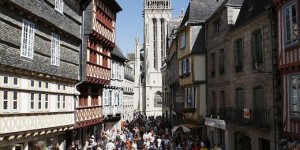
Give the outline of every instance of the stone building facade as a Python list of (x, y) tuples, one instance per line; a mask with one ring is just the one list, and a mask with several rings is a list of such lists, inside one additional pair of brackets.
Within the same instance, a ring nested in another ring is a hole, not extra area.
[(206, 133), (212, 143), (219, 143), (224, 149), (229, 149), (225, 142), (229, 139), (225, 139), (226, 124), (226, 120), (219, 116), (222, 116), (222, 109), (227, 106), (225, 105), (229, 98), (229, 90), (230, 82), (229, 78), (230, 73), (228, 69), (231, 66), (228, 66), (229, 56), (228, 54), (230, 50), (228, 42), (229, 39), (225, 37), (232, 28), (234, 26), (240, 10), (243, 0), (226, 0), (222, 4), (206, 22), (206, 29), (207, 37), (206, 41), (207, 55), (206, 53), (207, 59), (207, 111), (206, 115), (205, 122), (207, 129)]
[(35, 0), (22, 1), (18, 0), (7, 0), (0, 2), (0, 93), (0, 149), (6, 150), (11, 149), (16, 149), (25, 150), (38, 148), (50, 148), (54, 146), (64, 149), (65, 145), (70, 144), (72, 140), (71, 130), (74, 125), (75, 91), (74, 87), (79, 80), (81, 41), (81, 37), (80, 33), (82, 22), (82, 17), (79, 5), (80, 1), (45, 0), (41, 1)]
[[(230, 84), (224, 87), (226, 100), (221, 104), (225, 107), (220, 107), (220, 116), (217, 118), (223, 118), (227, 121), (224, 136), (226, 140), (225, 147), (227, 149), (243, 150), (247, 149), (268, 150), (277, 149), (278, 143), (278, 139), (276, 138), (277, 126), (276, 120), (277, 116), (274, 110), (277, 102), (274, 98), (274, 93), (278, 93), (279, 88), (275, 81), (276, 75), (276, 54), (276, 47), (274, 47), (274, 40), (276, 39), (275, 32), (272, 8), (271, 1), (263, 1), (255, 0), (253, 1), (244, 1), (233, 29), (227, 34), (228, 40), (225, 44), (226, 58), (225, 62), (226, 68), (226, 77)], [(217, 99), (216, 95), (222, 94), (222, 92), (218, 92), (218, 88), (214, 89), (211, 88), (210, 101), (218, 100), (222, 103), (221, 99)], [(213, 130), (210, 130), (210, 136), (213, 138), (218, 138)], [(210, 108), (216, 109), (212, 103)], [(213, 56), (211, 52), (208, 56)]]

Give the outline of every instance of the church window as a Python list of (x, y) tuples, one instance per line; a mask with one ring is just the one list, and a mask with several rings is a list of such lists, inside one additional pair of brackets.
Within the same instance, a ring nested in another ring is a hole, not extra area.
[(156, 60), (157, 55), (156, 50), (157, 52), (157, 20), (155, 19), (153, 19), (153, 58), (154, 68), (157, 69), (157, 58)]
[(165, 23), (164, 19), (161, 19), (161, 58), (163, 59), (165, 56), (165, 51), (164, 53), (165, 45)]

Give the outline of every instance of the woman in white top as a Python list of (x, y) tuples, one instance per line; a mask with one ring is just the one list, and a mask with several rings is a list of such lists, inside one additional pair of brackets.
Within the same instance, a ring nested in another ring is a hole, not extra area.
[(137, 150), (137, 144), (135, 140), (133, 140), (133, 142), (131, 146), (132, 148), (132, 150)]

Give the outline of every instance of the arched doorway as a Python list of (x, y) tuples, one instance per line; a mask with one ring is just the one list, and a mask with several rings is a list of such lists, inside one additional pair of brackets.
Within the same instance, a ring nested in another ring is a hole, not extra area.
[(251, 138), (249, 136), (242, 132), (237, 132), (235, 135), (235, 143), (236, 147), (235, 150), (251, 150)]

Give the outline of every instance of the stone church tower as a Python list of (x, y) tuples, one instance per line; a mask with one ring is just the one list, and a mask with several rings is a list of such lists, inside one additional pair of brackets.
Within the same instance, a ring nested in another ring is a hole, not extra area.
[(142, 99), (140, 99), (141, 109), (140, 110), (148, 116), (157, 116), (162, 115), (162, 80), (161, 68), (164, 60), (166, 56), (167, 26), (167, 22), (171, 20), (172, 14), (171, 0), (144, 0), (144, 58), (144, 79)]

